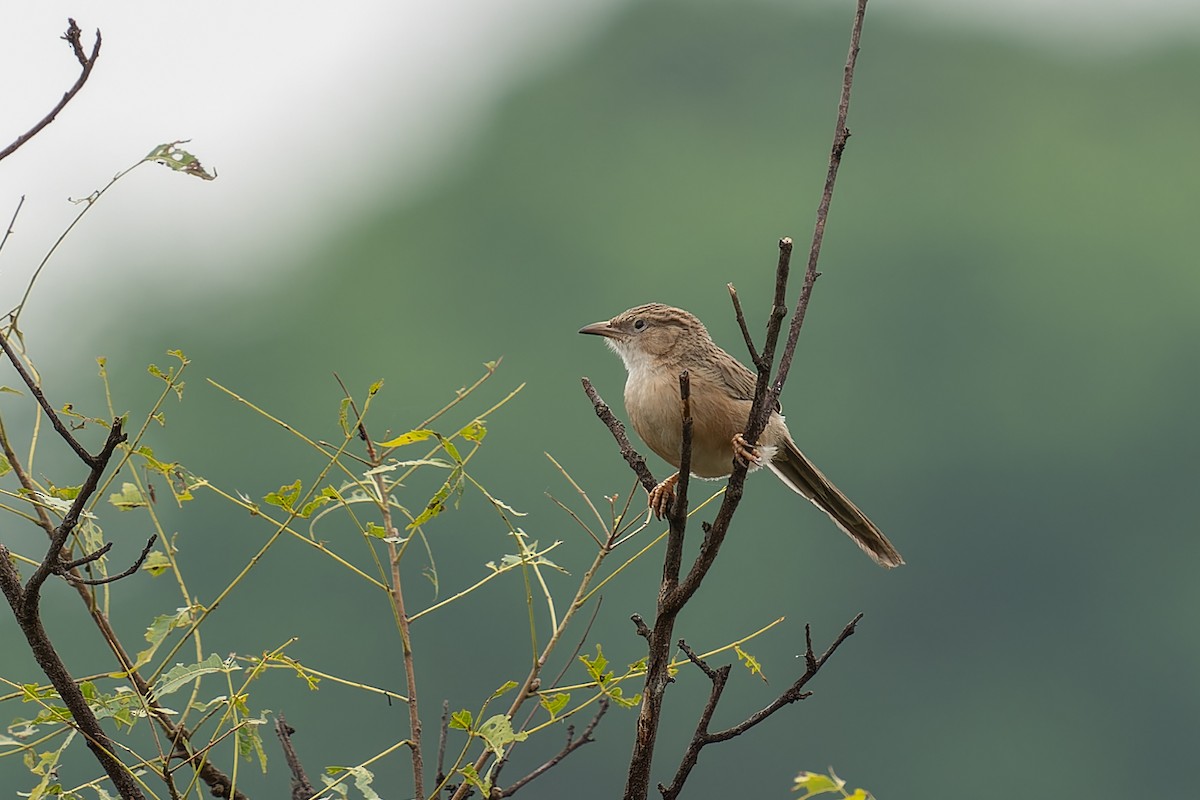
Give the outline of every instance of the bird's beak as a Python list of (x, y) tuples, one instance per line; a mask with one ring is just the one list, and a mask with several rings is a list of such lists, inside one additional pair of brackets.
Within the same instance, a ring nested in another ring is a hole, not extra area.
[(613, 339), (619, 338), (621, 334), (619, 330), (611, 325), (610, 321), (601, 321), (585, 326), (579, 330), (579, 334), (584, 334), (597, 335)]

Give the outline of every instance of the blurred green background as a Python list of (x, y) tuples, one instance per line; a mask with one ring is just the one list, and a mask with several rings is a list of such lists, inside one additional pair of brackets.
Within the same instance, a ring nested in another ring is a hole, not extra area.
[[(852, 132), (827, 229), (822, 269), (784, 402), (799, 445), (888, 532), (909, 563), (895, 572), (880, 571), (815, 511), (769, 477), (756, 476), (715, 570), (676, 628), (697, 649), (717, 647), (784, 615), (787, 622), (746, 646), (763, 664), (769, 686), (738, 669), (716, 718), (727, 726), (768, 702), (801, 673), (805, 621), (822, 648), (857, 611), (866, 617), (803, 701), (738, 740), (704, 750), (685, 797), (786, 797), (795, 772), (828, 767), (883, 798), (1187, 794), (1198, 733), (1196, 604), (1197, 341), (1195, 229), (1200, 183), (1200, 107), (1193, 101), (1200, 51), (1193, 43), (1101, 54), (1016, 44), (998, 36), (916, 25), (890, 9), (868, 15), (849, 122)], [(193, 360), (185, 402), (167, 406), (168, 426), (151, 437), (157, 452), (254, 499), (321, 468), (309, 449), (203, 382), (210, 376), (317, 438), (337, 438), (338, 374), (359, 393), (382, 377), (374, 430), (407, 431), (502, 355), (502, 367), (449, 430), (523, 382), (527, 387), (496, 415), (472, 473), (493, 493), (529, 515), (519, 522), (575, 576), (553, 578), (562, 602), (591, 557), (590, 540), (543, 495), (574, 496), (542, 451), (550, 451), (594, 497), (628, 489), (633, 479), (578, 385), (586, 374), (618, 411), (624, 373), (619, 361), (577, 328), (651, 299), (689, 308), (732, 353), (743, 351), (724, 286), (735, 282), (756, 332), (765, 320), (779, 236), (792, 235), (805, 253), (828, 155), (851, 12), (807, 13), (780, 5), (655, 2), (634, 6), (505, 99), (462, 155), (416, 200), (377, 203), (284, 269), (247, 262), (240, 269), (274, 275), (221, 296), (147, 296), (127, 286), (128, 312), (92, 308), (108, 327), (69, 355), (41, 355), (52, 396), (103, 412), (90, 358), (108, 355), (120, 409), (140, 410), (157, 389), (143, 367), (177, 346)], [(288, 652), (310, 666), (403, 692), (398, 639), (381, 598), (302, 545), (283, 540), (209, 620), (206, 643), (216, 652), (256, 653), (302, 634)], [(522, 583), (514, 577), (414, 626), (427, 731), (435, 730), (441, 700), (473, 709), (503, 680), (523, 678), (529, 650)], [(256, 684), (255, 706), (285, 711), (308, 767), (358, 763), (404, 736), (406, 710), (326, 683), (316, 694), (279, 672)], [(200, 603), (209, 602), (265, 540), (268, 528), (207, 495), (179, 513), (164, 509)], [(513, 551), (502, 524), (475, 491), (428, 527), (444, 595), (483, 576), (483, 563)], [(612, 709), (591, 744), (521, 794), (606, 799), (621, 792), (635, 714)], [(659, 566), (649, 557), (609, 585), (588, 642), (621, 666), (645, 652), (627, 617), (653, 614)], [(669, 694), (654, 780), (670, 780), (708, 688), (701, 674), (685, 669)], [(179, 605), (172, 589), (143, 575), (120, 586), (112, 613), (133, 642), (153, 615)], [(96, 635), (79, 621), (77, 603), (61, 586), (50, 593), (48, 626), (71, 660), (97, 651)], [(271, 739), (272, 774), (244, 767), (239, 778), (253, 797), (284, 797), (288, 778)], [(405, 755), (375, 765), (383, 797), (404, 798)], [(123, 557), (149, 529), (133, 515), (107, 521)], [(509, 781), (559, 748), (557, 736), (526, 747), (505, 772)], [(28, 311), (32, 324), (50, 328), (60, 284), (45, 283)], [(0, 674), (37, 680), (27, 656), (5, 644)], [(366, 562), (346, 526), (320, 531), (339, 551)], [(29, 787), (20, 765), (0, 760), (4, 797)], [(434, 599), (412, 562), (410, 606)], [(203, 271), (184, 248), (160, 270)], [(418, 508), (436, 485), (426, 480), (401, 499)], [(379, 151), (403, 131), (370, 132)], [(14, 623), (0, 618), (3, 641), (16, 642)], [(20, 420), (14, 399), (3, 400), (6, 419)], [(36, 536), (4, 534), (30, 551)]]

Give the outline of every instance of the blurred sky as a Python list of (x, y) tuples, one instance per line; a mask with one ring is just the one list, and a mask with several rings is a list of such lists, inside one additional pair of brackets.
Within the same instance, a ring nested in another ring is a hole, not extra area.
[[(7, 221), (21, 194), (28, 195), (14, 235), (0, 256), (0, 302), (11, 308), (38, 261), (80, 208), (65, 200), (85, 196), (161, 142), (191, 138), (190, 149), (221, 177), (206, 185), (147, 164), (99, 204), (56, 256), (45, 282), (71, 281), (68, 303), (85, 303), (130, 285), (220, 294), (246, 281), (270, 279), (266, 265), (284, 264), (380, 200), (415, 195), (486, 128), (490, 109), (524, 76), (578, 46), (622, 9), (627, 0), (471, 0), (447, 3), (266, 3), (179, 5), (139, 2), (91, 6), (43, 0), (6, 4), (0, 15), (1, 136), (6, 144), (44, 115), (79, 72), (61, 36), (68, 16), (76, 16), (89, 48), (96, 27), (105, 35), (100, 62), (89, 84), (54, 124), (1, 166), (0, 215)], [(1200, 4), (1190, 0), (907, 0), (872, 0), (872, 14), (909, 17), (914, 25), (965, 26), (1064, 50), (1069, 57), (1101, 58), (1161, 42), (1200, 37)], [(49, 285), (34, 295), (36, 304), (50, 301)], [(42, 336), (37, 313), (25, 318)], [(263, 265), (257, 275), (246, 264)]]

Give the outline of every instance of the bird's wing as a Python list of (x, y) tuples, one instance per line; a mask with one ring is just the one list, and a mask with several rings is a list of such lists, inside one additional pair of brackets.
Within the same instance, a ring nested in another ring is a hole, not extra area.
[(718, 350), (717, 356), (710, 361), (711, 366), (718, 376), (720, 385), (724, 386), (732, 398), (749, 401), (753, 400), (757, 377), (738, 360), (723, 350)]

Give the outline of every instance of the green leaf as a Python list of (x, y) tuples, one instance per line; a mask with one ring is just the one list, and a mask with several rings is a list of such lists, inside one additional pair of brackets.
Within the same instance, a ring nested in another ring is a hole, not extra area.
[(148, 501), (136, 485), (130, 482), (124, 482), (120, 492), (111, 493), (107, 501), (121, 511), (128, 511), (147, 506)]
[(292, 511), (295, 501), (300, 497), (302, 482), (298, 479), (291, 484), (280, 487), (279, 491), (268, 493), (264, 498), (264, 502), (281, 508), (287, 511)]
[(441, 445), (444, 450), (453, 460), (457, 464), (462, 464), (462, 458), (454, 444), (448, 439), (440, 439)]
[(601, 644), (596, 644), (596, 657), (590, 661), (586, 655), (579, 656), (592, 680), (599, 686), (603, 686), (606, 682), (612, 678), (612, 672), (605, 673), (608, 662), (602, 651)]
[(0, 393), (6, 393), (13, 394), (19, 396), (23, 396), (22, 392), (6, 385), (0, 385)]
[[(177, 146), (190, 140), (180, 140), (163, 144), (154, 148), (143, 160), (156, 162), (164, 165), (175, 171), (194, 176), (209, 181), (216, 179), (216, 171), (210, 174), (204, 169), (197, 157)], [(181, 358), (183, 353), (178, 353)], [(180, 351), (172, 351), (173, 354)]]
[(844, 782), (833, 777), (818, 773), (803, 771), (796, 776), (794, 783), (793, 791), (805, 791), (797, 800), (806, 800), (819, 794), (834, 793), (840, 793)]
[(466, 731), (472, 731), (473, 715), (467, 708), (462, 710), (452, 713), (449, 722), (448, 727)]
[(424, 441), (432, 437), (437, 436), (436, 432), (430, 429), (416, 429), (390, 440), (378, 443), (380, 447), (386, 447), (390, 448), (403, 446), (417, 442)]
[(519, 685), (516, 681), (509, 680), (502, 685), (492, 693), (491, 698), (492, 700), (501, 696), (515, 688)]
[(342, 798), (349, 798), (344, 782), (334, 786), (335, 780), (329, 776), (347, 772), (352, 776), (355, 788), (360, 792), (364, 800), (382, 800), (381, 796), (371, 787), (375, 776), (363, 766), (349, 767), (342, 767), (334, 766), (326, 768), (327, 775), (321, 775), (322, 779), (326, 785), (326, 789), (334, 791)]
[(170, 568), (170, 560), (164, 552), (159, 550), (153, 550), (148, 555), (141, 568), (156, 577)]
[(4, 455), (0, 454), (0, 478), (12, 471), (11, 465), (8, 459)]
[(541, 706), (546, 709), (552, 719), (557, 718), (558, 713), (570, 702), (570, 694), (559, 692), (550, 697), (542, 696), (539, 699)]
[(458, 434), (467, 440), (476, 443), (480, 443), (487, 434), (487, 429), (481, 420), (475, 420), (461, 429)]
[(641, 694), (639, 693), (627, 698), (623, 694), (623, 689), (619, 686), (613, 686), (605, 692), (608, 697), (619, 705), (626, 708), (631, 708), (637, 706), (640, 702), (641, 698)]
[[(137, 669), (149, 662), (158, 648), (173, 630), (186, 627), (191, 624), (193, 607), (177, 607), (175, 614), (160, 615), (155, 617), (143, 636), (150, 646), (138, 653), (133, 669)], [(130, 673), (124, 672), (118, 672), (109, 675), (117, 679), (125, 677)]]
[(757, 659), (743, 650), (740, 646), (735, 645), (734, 649), (739, 661), (743, 662), (752, 675), (756, 675), (762, 679), (764, 683), (768, 682), (761, 669), (761, 665)]
[(229, 666), (216, 654), (212, 654), (203, 661), (190, 665), (177, 664), (165, 673), (160, 679), (153, 691), (153, 695), (156, 700), (174, 692), (203, 676), (208, 674), (229, 672), (240, 668), (235, 665)]
[(507, 715), (503, 714), (497, 714), (484, 721), (474, 733), (484, 740), (489, 750), (496, 754), (497, 759), (503, 759), (506, 746), (514, 742), (527, 740), (528, 736), (526, 732), (515, 732)]
[(491, 791), (491, 782), (489, 777), (481, 780), (473, 764), (468, 764), (458, 770), (468, 784), (478, 789), (482, 797), (490, 797)]
[(298, 516), (302, 518), (309, 518), (314, 511), (328, 503), (338, 499), (337, 492), (330, 486), (326, 486), (298, 512)]
[(267, 759), (258, 727), (266, 723), (265, 715), (259, 718), (244, 720), (245, 724), (238, 728), (236, 736), (238, 753), (245, 760), (257, 759), (263, 774), (267, 773)]
[(387, 537), (388, 533), (386, 528), (374, 522), (368, 522), (366, 533), (374, 538), (383, 539)]
[[(81, 486), (74, 486), (58, 487), (52, 484), (47, 485), (50, 496), (59, 500), (72, 501), (76, 498), (81, 490)], [(61, 509), (64, 513), (69, 506), (64, 505)]]
[(445, 508), (445, 504), (450, 495), (456, 491), (461, 491), (463, 469), (457, 465), (451, 472), (444, 484), (430, 500), (423, 511), (406, 526), (406, 530), (412, 530), (429, 521), (440, 514)]
[(340, 401), (338, 419), (339, 425), (345, 436), (350, 436), (351, 432), (349, 422), (349, 411), (351, 407), (352, 399), (349, 397), (345, 397)]

